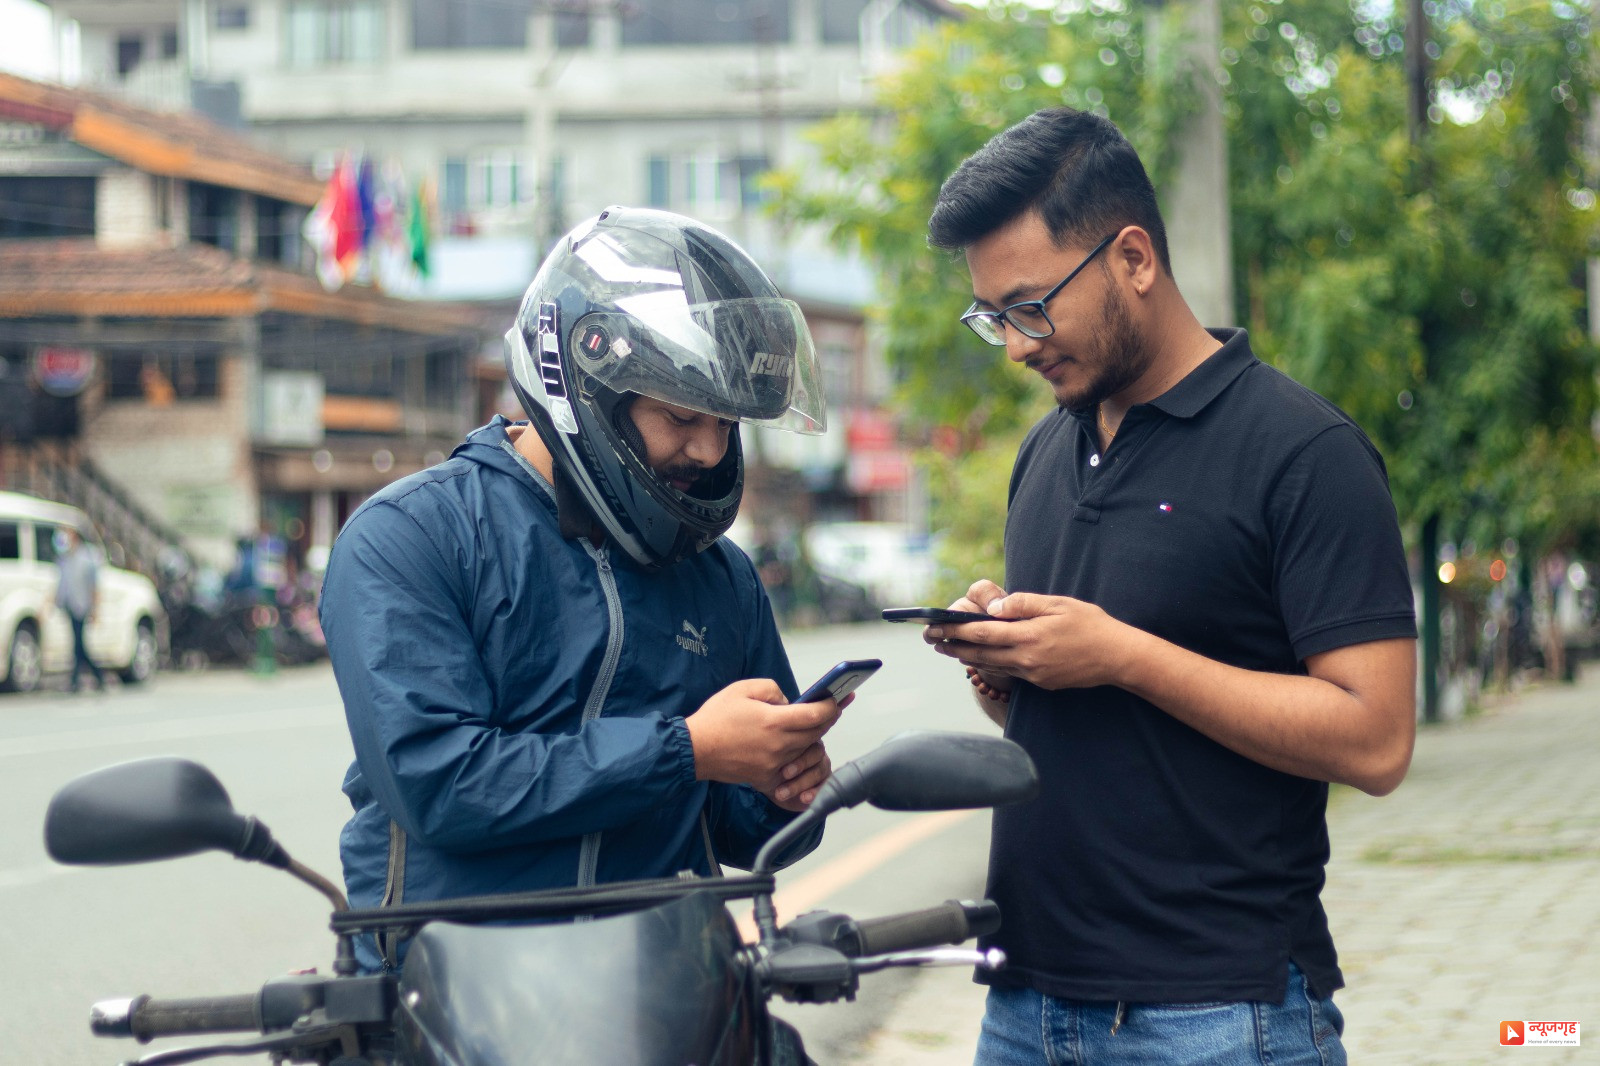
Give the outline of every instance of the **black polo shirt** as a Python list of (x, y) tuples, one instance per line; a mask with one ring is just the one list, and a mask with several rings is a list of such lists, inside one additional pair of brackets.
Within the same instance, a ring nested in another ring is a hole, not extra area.
[[(1225, 345), (1163, 396), (1131, 408), (1102, 456), (1092, 413), (1053, 412), (1034, 427), (1021, 447), (1013, 473), (1005, 539), (1007, 590), (1070, 596), (1097, 604), (1114, 617), (1214, 660), (1253, 670), (1300, 674), (1311, 654), (1362, 642), (1415, 635), (1414, 602), (1382, 458), (1359, 428), (1335, 406), (1254, 357), (1244, 331), (1212, 331)], [(1028, 749), (1040, 771), (1043, 789), (1036, 802), (995, 811), (988, 894), (1001, 905), (1004, 927), (985, 942), (1005, 949), (1009, 965), (984, 979), (1075, 999), (1137, 1002), (1282, 1001), (1291, 957), (1321, 996), (1343, 985), (1319, 896), (1329, 849), (1325, 820), (1327, 784), (1269, 769), (1223, 747), (1127, 691), (1112, 687), (1048, 691), (1021, 682), (1013, 695), (1006, 735)]]

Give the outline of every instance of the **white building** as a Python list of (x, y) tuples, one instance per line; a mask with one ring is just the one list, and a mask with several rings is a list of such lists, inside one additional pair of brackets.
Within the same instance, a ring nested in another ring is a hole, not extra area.
[(913, 519), (918, 509), (901, 448), (867, 463), (847, 456), (852, 426), (871, 415), (879, 425), (891, 382), (860, 315), (873, 293), (865, 265), (829, 247), (820, 232), (781, 228), (766, 215), (758, 175), (772, 167), (802, 164), (810, 150), (803, 131), (822, 118), (870, 106), (870, 81), (920, 34), (963, 12), (947, 0), (49, 0), (66, 70), (76, 70), (85, 86), (133, 97), (144, 106), (197, 109), (243, 128), (263, 147), (327, 174), (344, 154), (355, 152), (436, 190), (441, 234), (431, 248), (432, 274), (415, 296), (506, 301), (520, 294), (552, 239), (574, 222), (615, 203), (666, 207), (704, 220), (741, 241), (787, 293), (828, 320), (812, 319), (830, 379), (831, 433), (796, 452), (787, 440), (767, 449), (778, 465), (803, 474), (816, 512), (839, 517)]

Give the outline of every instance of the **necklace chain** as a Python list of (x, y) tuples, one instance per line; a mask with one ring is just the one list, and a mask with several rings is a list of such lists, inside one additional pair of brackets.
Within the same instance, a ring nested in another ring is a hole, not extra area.
[(1097, 418), (1100, 429), (1105, 435), (1108, 444), (1115, 436), (1115, 431), (1107, 423), (1104, 413), (1103, 405), (1097, 405)]

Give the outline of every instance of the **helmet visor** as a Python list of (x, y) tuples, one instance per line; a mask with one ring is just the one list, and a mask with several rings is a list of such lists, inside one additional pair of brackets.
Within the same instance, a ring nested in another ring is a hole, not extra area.
[(618, 311), (601, 311), (582, 316), (569, 336), (576, 367), (614, 391), (636, 393), (721, 418), (809, 434), (821, 433), (826, 429), (825, 404), (815, 350), (800, 308), (792, 301), (776, 297), (744, 298), (689, 304), (681, 288), (629, 295), (616, 300)]

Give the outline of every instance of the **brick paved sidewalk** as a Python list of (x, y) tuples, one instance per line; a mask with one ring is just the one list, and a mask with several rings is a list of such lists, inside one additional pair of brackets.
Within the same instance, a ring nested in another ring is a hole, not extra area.
[[(1347, 1018), (1346, 1042), (1353, 1063), (1442, 1064), (1499, 1063), (1514, 1055), (1545, 1064), (1600, 1061), (1600, 704), (1600, 670), (1587, 681), (1532, 690), (1465, 722), (1422, 730), (1412, 768), (1400, 790), (1381, 801), (1342, 789), (1329, 808), (1333, 852), (1324, 899), (1348, 984), (1336, 998)], [(1576, 1020), (1584, 1024), (1584, 1048), (1502, 1048), (1498, 1039), (1500, 1020)]]
[[(1600, 1062), (1600, 669), (1578, 684), (1531, 689), (1465, 722), (1421, 729), (1411, 772), (1396, 794), (1377, 800), (1350, 789), (1335, 789), (1328, 813), (1333, 852), (1324, 899), (1348, 984), (1335, 998), (1347, 1018), (1346, 1043), (1352, 1064), (1532, 1064)], [(926, 971), (853, 1062), (878, 1066), (970, 1066), (983, 994), (964, 971)], [(1577, 1048), (1506, 1048), (1497, 1042), (1501, 1020), (1576, 1020), (1583, 1024), (1584, 1045)]]

